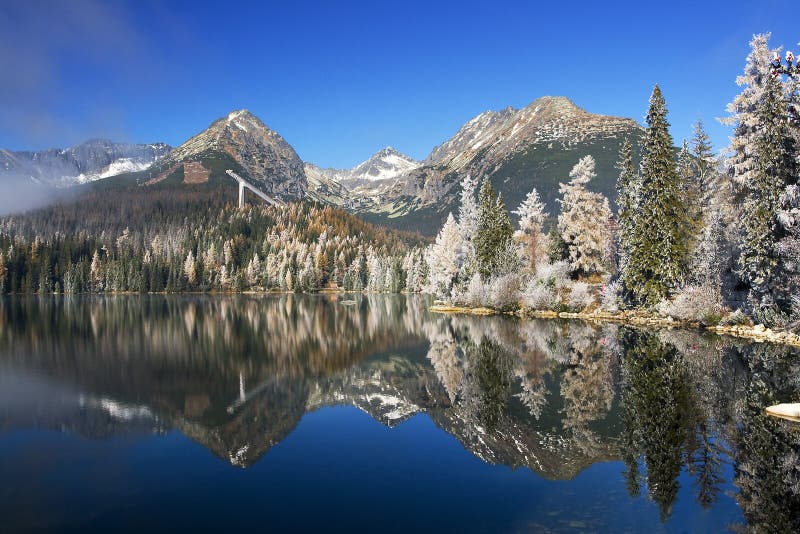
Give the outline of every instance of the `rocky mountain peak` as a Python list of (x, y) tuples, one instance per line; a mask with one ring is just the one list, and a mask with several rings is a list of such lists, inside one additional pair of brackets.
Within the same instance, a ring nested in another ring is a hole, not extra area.
[(377, 184), (384, 184), (419, 167), (421, 163), (389, 146), (388, 146), (373, 155), (368, 159), (347, 172), (342, 182), (347, 187), (351, 189), (363, 186), (372, 188)]
[(164, 161), (164, 165), (172, 169), (188, 161), (201, 161), (210, 152), (224, 152), (244, 169), (249, 179), (270, 195), (288, 199), (302, 197), (306, 190), (307, 180), (302, 162), (293, 148), (276, 132), (272, 130), (260, 119), (245, 109), (232, 111), (215, 121), (205, 130), (194, 136), (172, 152)]
[(231, 111), (225, 118), (221, 118), (214, 124), (219, 123), (220, 125), (232, 127), (245, 132), (265, 130), (270, 130), (257, 116), (245, 109)]

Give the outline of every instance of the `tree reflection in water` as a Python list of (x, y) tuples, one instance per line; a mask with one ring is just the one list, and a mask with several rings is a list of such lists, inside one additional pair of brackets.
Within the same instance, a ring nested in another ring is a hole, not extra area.
[(678, 480), (692, 428), (694, 414), (691, 395), (685, 369), (675, 348), (664, 343), (654, 334), (626, 332), (625, 346), (623, 395), (626, 443), (625, 458), (627, 462), (629, 491), (637, 495), (638, 467), (633, 464), (641, 454), (646, 468), (646, 478), (649, 496), (658, 504), (663, 521), (668, 518), (678, 493)]
[(800, 362), (795, 352), (784, 348), (766, 345), (742, 346), (734, 348), (741, 353), (749, 368), (741, 397), (737, 401), (737, 423), (733, 433), (735, 468), (734, 482), (738, 489), (737, 500), (744, 513), (747, 524), (741, 527), (754, 532), (800, 532), (800, 429), (797, 424), (765, 416), (764, 407), (790, 399), (797, 400), (800, 380)]
[[(757, 531), (800, 531), (800, 426), (766, 417), (762, 408), (777, 402), (800, 399), (800, 361), (796, 350), (680, 331), (650, 332), (564, 321), (522, 321), (505, 317), (430, 315), (426, 298), (372, 295), (318, 296), (278, 296), (198, 297), (30, 298), (0, 300), (0, 396), (5, 385), (30, 382), (30, 391), (19, 393), (0, 415), (0, 430), (30, 426), (66, 430), (98, 438), (120, 433), (177, 429), (236, 466), (249, 467), (292, 431), (305, 414), (325, 406), (350, 404), (392, 427), (421, 412), (485, 462), (527, 468), (548, 479), (570, 479), (596, 462), (620, 460), (631, 499), (651, 498), (666, 522), (679, 494), (691, 495), (701, 508), (713, 508), (733, 494), (745, 517), (743, 529)], [(343, 298), (357, 303), (343, 306)]]

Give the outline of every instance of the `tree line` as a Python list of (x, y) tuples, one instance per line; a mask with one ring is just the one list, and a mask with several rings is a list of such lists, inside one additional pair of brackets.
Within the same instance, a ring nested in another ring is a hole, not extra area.
[(60, 203), (24, 215), (0, 219), (0, 293), (66, 293), (278, 290), (291, 291), (312, 291), (327, 288), (397, 292), (404, 290), (418, 291), (425, 274), (419, 236), (397, 232), (370, 225), (338, 209), (311, 203), (294, 203), (284, 207), (248, 206), (239, 210), (226, 190), (200, 187), (143, 188), (133, 187), (117, 191), (95, 190), (73, 201)]
[(666, 101), (657, 84), (650, 97), (643, 140), (638, 148), (625, 140), (618, 155), (617, 210), (612, 212), (608, 199), (586, 187), (596, 175), (592, 156), (581, 157), (560, 189), (560, 210), (556, 222), (549, 222), (539, 194), (534, 188), (514, 213), (519, 216), (519, 229), (512, 231), (508, 211), (488, 180), (479, 185), (471, 176), (463, 181), (461, 203), (457, 217), (450, 216), (425, 255), (429, 270), (428, 291), (459, 304), (577, 311), (600, 307), (610, 310), (643, 308), (684, 319), (708, 322), (753, 320), (771, 326), (793, 326), (800, 316), (798, 293), (800, 267), (800, 191), (797, 187), (800, 127), (792, 110), (800, 109), (799, 79), (774, 73), (769, 65), (774, 51), (768, 47), (769, 35), (756, 35), (743, 74), (736, 79), (743, 90), (728, 107), (729, 115), (724, 122), (734, 127), (728, 159), (717, 158), (701, 121), (695, 125), (693, 138), (676, 147), (669, 130)]

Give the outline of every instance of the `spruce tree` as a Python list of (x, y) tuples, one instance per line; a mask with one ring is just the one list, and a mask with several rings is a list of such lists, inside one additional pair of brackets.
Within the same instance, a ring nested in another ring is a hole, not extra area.
[(770, 34), (759, 34), (754, 36), (750, 43), (751, 51), (747, 58), (743, 74), (737, 77), (736, 83), (744, 88), (727, 107), (730, 116), (724, 119), (723, 123), (734, 127), (734, 132), (729, 149), (731, 156), (727, 161), (727, 165), (735, 186), (746, 185), (750, 181), (753, 170), (753, 163), (754, 143), (759, 131), (759, 121), (757, 117), (757, 107), (762, 100), (765, 83), (771, 76), (771, 56), (774, 51), (770, 50), (768, 44)]
[(6, 287), (6, 277), (7, 271), (5, 257), (4, 253), (0, 251), (0, 295), (5, 293)]
[(703, 122), (698, 119), (693, 128), (694, 134), (690, 144), (690, 151), (692, 158), (693, 172), (692, 176), (696, 183), (700, 194), (699, 202), (704, 210), (712, 207), (719, 185), (719, 174), (717, 170), (717, 160), (713, 152), (713, 148), (709, 137), (705, 130)]
[(755, 316), (761, 321), (770, 321), (775, 312), (787, 312), (790, 307), (790, 297), (786, 291), (786, 275), (783, 271), (777, 244), (785, 235), (785, 229), (779, 224), (778, 215), (781, 208), (781, 196), (786, 187), (796, 182), (797, 169), (795, 144), (786, 120), (786, 110), (780, 81), (770, 76), (765, 81), (761, 100), (756, 109), (758, 132), (753, 144), (752, 165), (749, 175), (750, 179), (743, 183), (744, 198), (740, 218), (742, 229), (740, 244), (739, 274), (750, 286), (749, 303)]
[(619, 157), (616, 167), (619, 173), (616, 186), (618, 210), (617, 215), (619, 230), (619, 268), (621, 272), (625, 271), (630, 257), (634, 231), (636, 224), (635, 219), (638, 213), (637, 201), (639, 193), (638, 175), (635, 170), (634, 163), (633, 147), (630, 140), (626, 138), (621, 145)]
[(498, 260), (501, 255), (509, 246), (512, 235), (512, 229), (510, 219), (501, 195), (496, 194), (488, 180), (484, 180), (479, 193), (478, 220), (478, 227), (474, 241), (476, 258), (477, 270), (484, 280), (488, 279), (499, 270)]
[(728, 195), (729, 189), (723, 187), (710, 140), (704, 129), (702, 121), (698, 121), (694, 126), (694, 135), (689, 145), (691, 190), (695, 193), (689, 207), (692, 230), (687, 278), (690, 283), (707, 287), (715, 291), (720, 296), (722, 273), (728, 263), (726, 255), (726, 227), (724, 209), (730, 202)]
[(653, 306), (668, 296), (669, 292), (683, 283), (687, 251), (686, 218), (686, 206), (682, 196), (682, 184), (677, 170), (672, 139), (668, 129), (667, 110), (660, 88), (656, 85), (650, 99), (640, 172), (640, 187), (634, 203), (638, 208), (630, 244), (630, 257), (623, 273), (623, 279), (626, 289), (630, 291), (636, 303)]

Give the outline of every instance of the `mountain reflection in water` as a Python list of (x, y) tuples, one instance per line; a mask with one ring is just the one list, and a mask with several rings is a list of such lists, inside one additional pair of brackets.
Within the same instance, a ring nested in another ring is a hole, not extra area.
[[(763, 406), (800, 398), (800, 361), (796, 350), (674, 330), (649, 332), (575, 322), (520, 321), (504, 317), (447, 316), (427, 313), (428, 299), (414, 296), (278, 296), (197, 297), (17, 298), (0, 300), (0, 436), (19, 429), (51, 429), (93, 438), (179, 432), (241, 469), (251, 467), (296, 428), (305, 414), (330, 406), (353, 405), (391, 428), (421, 413), (486, 463), (529, 468), (549, 480), (570, 480), (597, 462), (618, 461), (632, 503), (646, 498), (656, 504), (662, 521), (669, 521), (680, 492), (689, 492), (697, 509), (715, 509), (720, 499), (733, 497), (742, 512), (727, 523), (741, 522), (745, 530), (800, 531), (800, 426), (763, 416)], [(355, 298), (357, 305), (342, 305), (341, 301)]]

